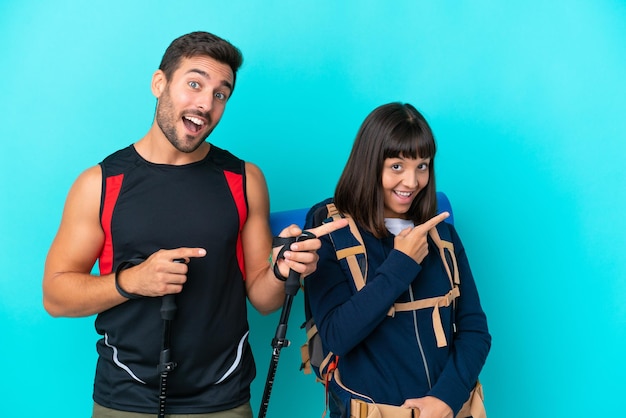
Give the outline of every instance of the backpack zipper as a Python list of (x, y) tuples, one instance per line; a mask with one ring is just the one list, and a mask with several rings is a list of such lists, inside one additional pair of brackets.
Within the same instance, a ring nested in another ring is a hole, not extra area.
[[(416, 314), (417, 316), (416, 310), (412, 311), (414, 327), (415, 334), (419, 349), (423, 364), (426, 376), (428, 383), (429, 389), (432, 389), (432, 385), (429, 370), (428, 364), (422, 344), (419, 332), (417, 320)], [(413, 291), (411, 285), (409, 285), (409, 291), (410, 299), (413, 303), (414, 299)]]

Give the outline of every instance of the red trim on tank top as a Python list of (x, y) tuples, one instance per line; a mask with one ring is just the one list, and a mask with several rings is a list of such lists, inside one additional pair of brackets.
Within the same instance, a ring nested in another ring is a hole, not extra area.
[(122, 185), (124, 174), (120, 174), (115, 176), (107, 177), (105, 183), (105, 193), (101, 218), (101, 223), (105, 236), (105, 240), (99, 259), (99, 264), (100, 274), (103, 275), (111, 273), (113, 267), (114, 257), (111, 229), (112, 216), (114, 208), (118, 199)]
[(243, 175), (228, 171), (224, 171), (224, 174), (238, 211), (239, 221), (239, 230), (236, 248), (237, 259), (242, 276), (245, 280), (246, 277), (245, 272), (245, 267), (241, 232), (247, 218), (247, 207), (245, 199), (243, 180)]

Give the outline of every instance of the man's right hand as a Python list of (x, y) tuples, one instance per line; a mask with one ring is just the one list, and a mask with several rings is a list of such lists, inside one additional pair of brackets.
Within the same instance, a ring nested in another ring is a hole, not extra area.
[[(188, 268), (187, 264), (191, 258), (197, 258), (206, 256), (206, 250), (202, 248), (191, 248), (183, 247), (171, 250), (160, 250), (154, 253), (142, 263), (130, 268), (123, 270), (118, 273), (118, 285), (127, 292), (138, 295), (150, 297), (156, 297), (171, 294), (176, 294), (181, 292), (187, 280), (187, 276)], [(179, 260), (183, 260), (182, 264)]]

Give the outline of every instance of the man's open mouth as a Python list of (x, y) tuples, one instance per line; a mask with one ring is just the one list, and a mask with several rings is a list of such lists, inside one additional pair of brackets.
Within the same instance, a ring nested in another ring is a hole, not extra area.
[(195, 133), (199, 132), (205, 124), (205, 122), (201, 119), (196, 117), (190, 116), (184, 116), (182, 119), (184, 124), (187, 129)]

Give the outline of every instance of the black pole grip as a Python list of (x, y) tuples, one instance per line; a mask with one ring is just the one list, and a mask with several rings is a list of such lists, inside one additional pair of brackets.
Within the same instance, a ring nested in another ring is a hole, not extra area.
[[(162, 320), (173, 320), (175, 316), (177, 308), (176, 303), (176, 299), (175, 301), (176, 295), (174, 294), (170, 294), (162, 296), (162, 304), (160, 309)], [(172, 261), (179, 263), (185, 263), (185, 259), (175, 259)]]
[(172, 320), (174, 319), (177, 308), (174, 294), (169, 294), (162, 297), (162, 302), (160, 310), (162, 319), (165, 320)]
[[(295, 296), (300, 288), (300, 280), (301, 274), (290, 268), (289, 274), (285, 283), (285, 291), (286, 295)], [(296, 238), (296, 242), (303, 241), (310, 239), (316, 238), (316, 236), (308, 231), (303, 231), (303, 233)]]
[(285, 283), (285, 295), (295, 296), (300, 288), (300, 273), (299, 273), (292, 269), (290, 269), (289, 274)]

